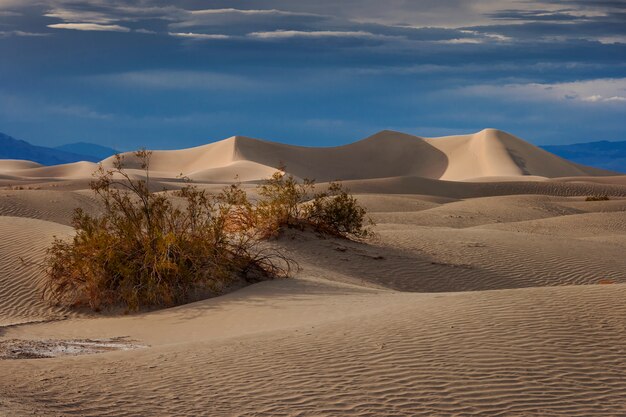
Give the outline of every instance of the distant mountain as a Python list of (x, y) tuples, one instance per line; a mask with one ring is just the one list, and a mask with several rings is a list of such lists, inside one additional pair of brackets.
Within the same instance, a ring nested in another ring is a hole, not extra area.
[(86, 155), (95, 158), (98, 162), (120, 152), (111, 148), (95, 144), (84, 142), (76, 142), (78, 143), (73, 143), (59, 146), (55, 148), (62, 151), (82, 155)]
[(543, 149), (547, 151), (574, 162), (581, 164), (619, 172), (626, 173), (626, 141), (615, 142), (605, 141), (599, 141), (597, 142), (583, 143), (567, 145), (558, 145), (542, 146)]
[(92, 156), (84, 155), (52, 148), (37, 146), (31, 144), (25, 141), (16, 139), (0, 132), (0, 159), (19, 159), (32, 161), (47, 165), (52, 165), (68, 163), (80, 161), (89, 161), (96, 162), (101, 159)]

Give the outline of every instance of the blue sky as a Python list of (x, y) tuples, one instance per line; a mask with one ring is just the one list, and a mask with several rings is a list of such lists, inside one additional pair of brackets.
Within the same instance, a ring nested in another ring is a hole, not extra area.
[(83, 140), (128, 150), (142, 146), (165, 149), (193, 146), (237, 134), (309, 146), (338, 145), (354, 141), (385, 128), (425, 136), (473, 132), (489, 126), (506, 130), (536, 144), (560, 144), (599, 140), (626, 140), (626, 1), (385, 0), (226, 0), (222, 1), (94, 0), (0, 0), (0, 131), (39, 145), (51, 146)]

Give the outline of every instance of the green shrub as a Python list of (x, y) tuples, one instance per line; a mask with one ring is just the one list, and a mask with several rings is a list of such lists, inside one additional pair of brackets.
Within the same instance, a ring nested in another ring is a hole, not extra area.
[(144, 306), (168, 306), (182, 303), (201, 294), (220, 292), (224, 287), (238, 279), (253, 281), (287, 275), (294, 264), (281, 253), (261, 248), (255, 210), (238, 184), (232, 185), (216, 196), (211, 196), (188, 184), (178, 194), (184, 204), (175, 204), (167, 193), (150, 193), (149, 152), (139, 151), (135, 155), (144, 171), (145, 180), (135, 180), (123, 169), (123, 159), (117, 156), (113, 170), (106, 171), (101, 167), (91, 187), (103, 204), (104, 214), (95, 217), (77, 209), (73, 221), (76, 234), (71, 241), (56, 239), (48, 252), (44, 265), (47, 277), (44, 295), (65, 305), (88, 304), (94, 311), (106, 306), (122, 305), (132, 311)]
[(610, 199), (608, 195), (592, 195), (594, 196), (590, 196), (586, 197), (585, 201), (606, 201), (610, 200)]

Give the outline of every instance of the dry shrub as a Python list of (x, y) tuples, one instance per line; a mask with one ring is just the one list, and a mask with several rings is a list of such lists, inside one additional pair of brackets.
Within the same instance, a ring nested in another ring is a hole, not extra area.
[(372, 220), (366, 217), (366, 211), (358, 202), (355, 197), (350, 194), (344, 189), (340, 183), (332, 182), (329, 186), (328, 191), (316, 194), (310, 204), (305, 207), (305, 221), (312, 225), (315, 230), (322, 233), (345, 238), (364, 238), (371, 234), (369, 226), (373, 224)]
[(585, 201), (606, 201), (610, 200), (610, 199), (608, 195), (592, 195), (594, 196), (590, 196), (586, 197)]
[(260, 197), (256, 207), (257, 217), (257, 225), (260, 230), (263, 230), (266, 237), (275, 236), (279, 233), (281, 228), (285, 227), (294, 228), (302, 228), (305, 215), (303, 204), (311, 198), (310, 195), (314, 186), (313, 181), (305, 180), (300, 184), (292, 175), (284, 174), (284, 167), (282, 167), (270, 177), (258, 186), (257, 190)]
[(135, 157), (145, 179), (134, 179), (123, 167), (123, 157), (116, 156), (113, 170), (106, 170), (101, 166), (90, 186), (103, 204), (103, 214), (94, 217), (77, 208), (73, 220), (76, 235), (70, 240), (55, 239), (43, 264), (47, 277), (44, 295), (60, 304), (71, 305), (89, 305), (94, 311), (109, 306), (121, 305), (132, 311), (144, 306), (168, 306), (183, 303), (208, 293), (218, 293), (233, 281), (244, 279), (250, 282), (287, 275), (297, 265), (284, 255), (261, 244), (263, 239), (277, 235), (283, 227), (309, 228), (319, 233), (346, 238), (362, 238), (370, 234), (365, 210), (339, 183), (331, 183), (327, 192), (313, 194), (314, 182), (307, 180), (300, 182), (280, 170), (258, 187), (260, 200), (254, 205), (239, 184), (233, 184), (214, 197), (189, 184), (175, 193), (182, 205), (166, 193), (154, 193), (150, 191), (149, 151), (137, 151)]
[(276, 236), (283, 227), (303, 229), (309, 228), (318, 233), (345, 238), (364, 238), (371, 234), (369, 226), (374, 223), (366, 216), (366, 211), (350, 193), (337, 182), (330, 183), (327, 191), (313, 194), (316, 182), (306, 179), (299, 183), (292, 175), (284, 173), (283, 167), (258, 187), (259, 199), (257, 211), (258, 228), (264, 231), (266, 236)]
[(56, 239), (48, 251), (44, 266), (47, 274), (46, 296), (62, 304), (71, 305), (88, 304), (94, 311), (106, 306), (122, 305), (132, 311), (144, 306), (168, 306), (186, 302), (196, 294), (221, 291), (223, 287), (238, 279), (253, 281), (287, 275), (295, 264), (280, 253), (260, 246), (256, 210), (238, 184), (232, 185), (216, 196), (211, 196), (188, 184), (178, 194), (185, 204), (175, 204), (166, 193), (150, 193), (149, 152), (139, 150), (135, 155), (144, 171), (145, 179), (135, 180), (123, 169), (123, 157), (116, 157), (113, 170), (106, 171), (101, 167), (91, 187), (103, 204), (104, 212), (99, 216), (92, 216), (77, 208), (73, 221), (76, 234), (71, 241)]

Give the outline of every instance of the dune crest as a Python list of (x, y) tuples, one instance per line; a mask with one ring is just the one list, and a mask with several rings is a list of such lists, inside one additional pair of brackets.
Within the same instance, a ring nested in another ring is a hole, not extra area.
[(25, 169), (36, 168), (43, 166), (38, 163), (26, 160), (9, 159), (0, 160), (0, 173), (8, 172), (12, 171)]
[[(265, 178), (280, 166), (286, 166), (288, 172), (298, 177), (314, 179), (320, 182), (336, 180), (368, 180), (397, 177), (417, 177), (436, 180), (480, 182), (485, 181), (540, 181), (547, 178), (605, 176), (615, 173), (581, 165), (565, 160), (506, 132), (494, 129), (486, 129), (473, 134), (431, 138), (425, 138), (388, 130), (384, 130), (357, 142), (335, 147), (305, 147), (238, 136), (192, 148), (177, 150), (154, 150), (150, 164), (155, 177), (173, 179), (183, 175), (202, 182), (232, 182), (236, 177), (243, 181), (257, 181)], [(0, 161), (0, 173), (16, 177), (74, 179), (89, 178), (96, 168), (95, 164), (84, 162), (46, 167), (26, 161), (8, 161)], [(139, 163), (132, 153), (124, 153), (125, 165), (130, 171), (140, 169)], [(112, 168), (114, 157), (102, 161), (103, 167)]]
[[(474, 134), (433, 138), (425, 138), (388, 130), (382, 131), (357, 142), (337, 147), (304, 147), (238, 136), (195, 148), (172, 151), (154, 151), (152, 165), (155, 171), (182, 173), (189, 176), (215, 181), (233, 178), (238, 175), (245, 180), (260, 180), (277, 167), (286, 165), (287, 171), (300, 178), (312, 178), (318, 181), (345, 180), (358, 180), (395, 177), (417, 177), (455, 181), (501, 177), (511, 180), (522, 177), (526, 180), (539, 180), (546, 178), (609, 175), (608, 171), (582, 166), (565, 160), (503, 131), (492, 129), (486, 129)], [(132, 161), (128, 167), (135, 167)]]
[(531, 176), (551, 178), (577, 176), (608, 175), (607, 171), (579, 165), (561, 158), (537, 147), (509, 133), (495, 129), (485, 129), (475, 134), (426, 139), (426, 141), (448, 156), (449, 164), (445, 172), (439, 179), (446, 180), (464, 180), (483, 177), (508, 177)]

